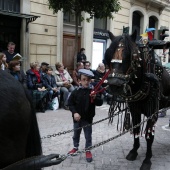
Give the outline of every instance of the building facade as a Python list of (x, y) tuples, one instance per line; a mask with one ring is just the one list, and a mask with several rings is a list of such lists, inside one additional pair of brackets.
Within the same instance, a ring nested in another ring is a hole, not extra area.
[[(0, 15), (1, 19), (0, 38), (0, 47), (3, 51), (6, 46), (8, 41), (14, 41), (16, 44), (16, 52), (20, 52), (24, 59), (23, 65), (25, 70), (29, 68), (29, 62), (38, 61), (41, 63), (43, 61), (47, 62), (53, 67), (57, 61), (62, 62), (69, 70), (73, 69), (76, 56), (74, 51), (75, 47), (75, 16), (72, 14), (64, 14), (60, 10), (57, 14), (53, 14), (53, 11), (49, 9), (47, 0), (0, 0)], [(114, 14), (114, 19), (112, 20), (107, 18), (100, 20), (95, 18), (88, 22), (84, 21), (80, 23), (78, 32), (79, 36), (78, 41), (78, 49), (85, 47), (87, 59), (92, 63), (92, 68), (95, 69), (98, 63), (102, 62), (105, 50), (109, 46), (110, 42), (107, 31), (111, 31), (115, 35), (120, 35), (124, 32), (131, 33), (136, 29), (139, 35), (145, 32), (145, 28), (152, 27), (156, 29), (154, 33), (154, 38), (159, 39), (160, 29), (165, 28), (170, 29), (170, 0), (120, 0), (122, 8), (118, 13)], [(83, 12), (82, 14), (84, 18), (88, 18), (89, 14)]]

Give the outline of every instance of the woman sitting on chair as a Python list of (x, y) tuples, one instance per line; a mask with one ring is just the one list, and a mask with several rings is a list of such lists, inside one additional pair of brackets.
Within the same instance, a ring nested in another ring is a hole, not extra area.
[(57, 62), (55, 65), (56, 67), (55, 76), (56, 80), (56, 84), (61, 87), (60, 90), (61, 93), (63, 93), (64, 107), (64, 109), (68, 110), (68, 108), (67, 104), (69, 95), (74, 89), (73, 85), (71, 84), (73, 81), (73, 80), (70, 75), (64, 67), (62, 63)]
[(34, 62), (30, 64), (31, 69), (30, 69), (26, 72), (27, 76), (27, 84), (28, 88), (31, 92), (33, 98), (33, 102), (37, 111), (45, 112), (47, 105), (47, 93), (48, 93), (44, 86), (45, 86), (43, 78), (39, 70), (40, 68), (40, 66), (38, 62)]

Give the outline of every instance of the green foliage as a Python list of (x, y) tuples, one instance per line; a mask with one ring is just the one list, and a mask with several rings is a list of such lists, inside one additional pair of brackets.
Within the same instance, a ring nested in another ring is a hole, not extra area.
[(93, 18), (93, 17), (100, 18), (104, 18), (106, 17), (113, 18), (113, 12), (117, 12), (121, 9), (120, 2), (117, 0), (48, 0), (50, 9), (53, 9), (53, 12), (56, 13), (60, 10), (63, 10), (63, 12), (73, 12), (77, 15), (81, 16), (81, 12), (83, 12), (83, 11), (90, 14), (90, 18), (87, 19), (89, 20)]

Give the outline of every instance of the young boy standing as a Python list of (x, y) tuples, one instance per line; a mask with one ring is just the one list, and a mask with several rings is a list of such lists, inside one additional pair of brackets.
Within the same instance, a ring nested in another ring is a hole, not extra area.
[[(93, 122), (93, 118), (95, 115), (95, 106), (100, 106), (103, 104), (103, 100), (101, 98), (99, 94), (95, 95), (91, 95), (91, 90), (92, 92), (93, 86), (89, 83), (91, 83), (91, 78), (95, 75), (89, 70), (85, 69), (81, 69), (78, 71), (80, 82), (80, 86), (74, 90), (71, 94), (69, 98), (68, 103), (69, 108), (72, 113), (74, 128), (75, 129), (79, 128), (80, 127), (85, 126), (92, 123)], [(87, 162), (91, 162), (92, 160), (92, 155), (90, 151), (89, 152), (88, 147), (92, 146), (92, 126), (88, 126), (84, 128), (83, 128), (86, 141), (85, 144), (86, 154), (86, 158)], [(79, 144), (81, 131), (83, 129), (79, 129), (74, 131), (73, 139), (73, 143), (74, 147), (68, 154), (73, 155), (78, 151)]]

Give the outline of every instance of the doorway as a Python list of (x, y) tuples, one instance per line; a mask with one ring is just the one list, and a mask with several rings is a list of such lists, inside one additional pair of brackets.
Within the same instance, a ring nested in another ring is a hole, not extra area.
[(20, 36), (21, 22), (21, 18), (17, 17), (6, 16), (4, 15), (0, 15), (0, 51), (3, 51), (7, 49), (7, 46), (8, 42), (12, 41), (13, 42), (16, 44), (15, 52), (21, 53), (20, 52)]
[[(73, 69), (74, 70), (75, 54), (75, 36), (73, 35), (63, 35), (63, 58), (62, 56), (63, 60), (63, 65), (68, 69), (69, 73), (72, 73)], [(78, 49), (80, 49), (80, 37), (78, 37)]]

